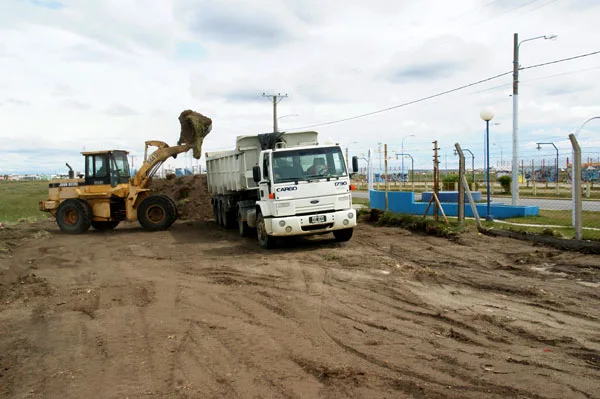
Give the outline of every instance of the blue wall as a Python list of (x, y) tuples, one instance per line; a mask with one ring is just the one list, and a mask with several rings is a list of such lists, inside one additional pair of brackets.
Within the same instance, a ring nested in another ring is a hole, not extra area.
[[(388, 207), (391, 212), (408, 214), (423, 215), (427, 207), (427, 202), (414, 202), (414, 192), (388, 192)], [(503, 219), (516, 217), (533, 216), (539, 215), (539, 207), (535, 206), (514, 206), (495, 203), (490, 203), (490, 212), (493, 217), (497, 219)], [(385, 210), (385, 192), (382, 191), (370, 190), (370, 207), (381, 210)], [(448, 216), (458, 216), (458, 203), (442, 203), (444, 213)], [(480, 217), (484, 218), (487, 213), (487, 204), (479, 202), (476, 206)], [(474, 217), (471, 209), (471, 205), (466, 200), (465, 205), (465, 217)], [(429, 215), (433, 215), (433, 203), (428, 212)]]

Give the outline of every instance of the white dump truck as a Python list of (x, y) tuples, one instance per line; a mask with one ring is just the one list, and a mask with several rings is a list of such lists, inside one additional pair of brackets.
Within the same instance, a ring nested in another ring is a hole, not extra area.
[[(350, 175), (340, 146), (334, 143), (319, 145), (317, 132), (295, 132), (291, 133), (272, 133), (237, 137), (235, 149), (231, 151), (206, 153), (208, 188), (212, 194), (211, 201), (216, 223), (229, 228), (237, 223), (240, 235), (247, 236), (255, 227), (259, 244), (263, 248), (273, 248), (277, 237), (332, 233), (338, 241), (347, 241), (352, 237), (353, 229), (356, 225), (356, 213), (352, 206)], [(352, 158), (352, 170), (355, 174), (359, 166), (357, 156)]]

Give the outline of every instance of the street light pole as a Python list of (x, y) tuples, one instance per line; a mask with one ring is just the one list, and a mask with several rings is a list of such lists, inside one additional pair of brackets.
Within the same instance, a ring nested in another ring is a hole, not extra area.
[(541, 150), (541, 145), (551, 145), (555, 148), (556, 154), (555, 168), (556, 184), (556, 193), (558, 196), (559, 192), (559, 187), (558, 185), (559, 181), (558, 176), (559, 178), (559, 150), (557, 146), (554, 143), (550, 142), (540, 142), (535, 144), (537, 144), (537, 151)]
[[(404, 157), (402, 157), (401, 166), (401, 173), (402, 185), (403, 187), (405, 182), (404, 175)], [(401, 141), (401, 152), (404, 153), (404, 140), (409, 137), (414, 137), (414, 134), (411, 134), (411, 135), (403, 137)]]
[(513, 92), (512, 96), (513, 100), (513, 138), (512, 166), (512, 204), (513, 206), (517, 205), (519, 198), (518, 169), (519, 158), (518, 155), (518, 102), (519, 56), (519, 49), (521, 44), (525, 42), (539, 39), (554, 40), (558, 35), (544, 35), (526, 39), (520, 42), (518, 40), (518, 33), (514, 33), (513, 60)]
[(486, 221), (493, 221), (493, 217), (490, 213), (490, 199), (491, 195), (490, 182), (489, 152), (489, 122), (494, 118), (494, 112), (492, 108), (486, 107), (480, 112), (480, 116), (486, 123), (486, 134), (485, 138), (486, 144), (486, 166), (486, 180), (487, 202), (487, 208)]

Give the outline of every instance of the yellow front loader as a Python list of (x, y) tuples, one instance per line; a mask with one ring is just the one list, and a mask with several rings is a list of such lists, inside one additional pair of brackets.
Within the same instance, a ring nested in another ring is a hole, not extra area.
[[(161, 141), (146, 141), (144, 162), (132, 179), (130, 174), (127, 151), (117, 150), (83, 152), (85, 159), (85, 174), (76, 179), (70, 165), (69, 179), (54, 180), (49, 183), (49, 199), (39, 203), (41, 211), (49, 212), (56, 217), (57, 224), (62, 231), (71, 234), (79, 234), (88, 230), (90, 226), (98, 230), (114, 229), (121, 221), (138, 221), (146, 230), (164, 230), (171, 226), (177, 217), (176, 203), (169, 197), (162, 194), (152, 194), (148, 187), (150, 179), (167, 159), (193, 149), (194, 157), (199, 159), (204, 138), (212, 129), (211, 119), (190, 110), (180, 113), (181, 134), (177, 146), (170, 146)], [(148, 147), (158, 148), (148, 156)]]

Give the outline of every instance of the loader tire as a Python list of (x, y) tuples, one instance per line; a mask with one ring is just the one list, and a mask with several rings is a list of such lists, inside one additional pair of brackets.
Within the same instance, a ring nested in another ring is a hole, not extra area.
[(59, 205), (56, 215), (56, 220), (60, 230), (68, 234), (80, 234), (86, 232), (89, 228), (91, 224), (92, 212), (87, 202), (79, 199), (67, 199)]
[(176, 219), (176, 213), (177, 211), (170, 199), (163, 195), (150, 195), (142, 201), (138, 209), (138, 221), (143, 228), (150, 231), (164, 230), (169, 228), (173, 224)]
[(95, 230), (100, 231), (112, 230), (117, 227), (120, 222), (121, 221), (93, 221), (92, 220), (91, 225)]
[(179, 217), (179, 211), (176, 202), (169, 196), (165, 194), (159, 194), (159, 195), (164, 197), (169, 200), (172, 204), (172, 205), (175, 210), (175, 219), (176, 221)]

